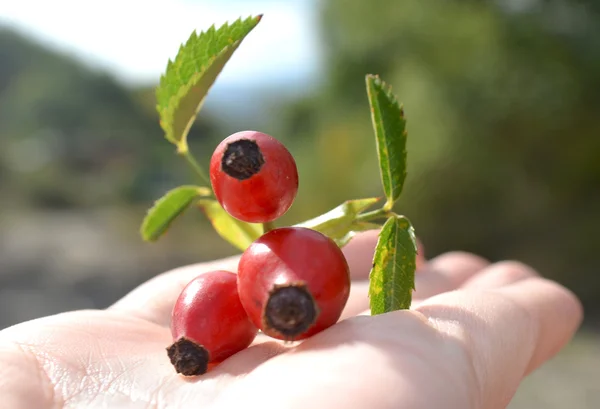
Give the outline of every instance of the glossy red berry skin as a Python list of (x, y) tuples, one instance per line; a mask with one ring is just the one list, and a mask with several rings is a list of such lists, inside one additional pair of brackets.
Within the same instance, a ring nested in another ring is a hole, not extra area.
[(218, 145), (213, 154), (210, 163), (210, 177), (213, 190), (217, 199), (223, 208), (233, 217), (246, 222), (257, 223), (263, 223), (272, 221), (280, 217), (288, 211), (296, 196), (298, 188), (298, 173), (294, 158), (284, 145), (276, 139), (264, 133), (253, 131), (242, 131), (229, 136)]
[(238, 267), (238, 290), (242, 304), (254, 324), (270, 337), (285, 340), (300, 340), (311, 336), (331, 326), (337, 322), (348, 300), (350, 288), (349, 268), (343, 253), (333, 240), (322, 234), (311, 229), (296, 227), (285, 227), (270, 231), (251, 244), (242, 255)]
[(237, 275), (229, 271), (217, 270), (202, 274), (187, 284), (180, 294), (172, 310), (171, 329), (174, 343), (167, 350), (176, 371), (185, 375), (199, 375), (206, 372), (208, 363), (220, 362), (249, 346), (254, 339), (258, 331), (257, 327), (251, 322), (241, 304), (237, 290)]

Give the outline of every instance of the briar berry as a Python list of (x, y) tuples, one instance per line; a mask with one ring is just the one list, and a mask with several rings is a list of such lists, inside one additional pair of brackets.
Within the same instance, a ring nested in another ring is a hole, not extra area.
[(193, 280), (183, 289), (174, 306), (172, 313), (171, 329), (174, 343), (167, 348), (168, 355), (177, 372), (187, 376), (200, 375), (206, 372), (208, 363), (219, 362), (244, 349), (252, 343), (258, 331), (256, 327), (250, 320), (240, 302), (237, 290), (236, 274), (226, 271), (218, 270), (202, 274)]
[(234, 134), (226, 138), (218, 145), (213, 154), (210, 163), (210, 179), (216, 198), (224, 209), (232, 216), (240, 220), (253, 223), (263, 223), (272, 221), (280, 217), (288, 211), (296, 196), (298, 188), (298, 176), (296, 164), (294, 158), (284, 145), (276, 139), (264, 133), (253, 131), (242, 131)]
[(253, 323), (267, 335), (281, 340), (298, 340), (307, 338), (331, 326), (337, 322), (348, 299), (350, 287), (349, 267), (343, 253), (333, 240), (318, 232), (310, 229), (297, 227), (286, 227), (272, 230), (253, 242), (242, 255), (238, 267), (238, 290), (242, 304)]

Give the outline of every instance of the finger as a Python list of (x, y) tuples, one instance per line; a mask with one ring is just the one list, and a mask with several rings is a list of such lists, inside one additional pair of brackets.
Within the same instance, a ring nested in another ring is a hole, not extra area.
[(417, 244), (417, 249), (416, 268), (418, 272), (425, 264), (426, 263), (425, 250), (424, 246), (422, 242), (419, 238), (416, 238)]
[[(352, 280), (367, 280), (372, 266), (374, 253), (378, 238), (379, 230), (369, 230), (358, 234), (345, 246), (343, 250), (348, 262), (351, 267)], [(426, 262), (425, 257), (425, 251), (422, 243), (417, 237), (417, 258), (416, 260), (417, 270), (421, 269)]]
[(369, 299), (368, 295), (369, 285), (369, 280), (361, 280), (352, 282), (350, 291), (350, 295), (348, 301), (340, 318), (340, 321), (356, 315), (360, 313), (369, 307)]
[(513, 285), (503, 287), (499, 291), (515, 300), (525, 307), (531, 316), (533, 321), (539, 323), (539, 328), (537, 332), (536, 347), (527, 367), (526, 374), (530, 373), (559, 352), (571, 339), (583, 320), (583, 309), (581, 303), (573, 293), (553, 281), (539, 278), (537, 279), (527, 279)]
[(194, 278), (204, 273), (215, 270), (224, 270), (236, 272), (239, 257), (235, 256), (220, 260), (181, 267), (159, 275), (142, 284), (115, 303), (108, 309), (124, 311), (132, 315), (163, 326), (168, 326), (170, 322), (170, 316), (174, 303), (184, 287)]
[[(172, 307), (185, 285), (197, 276), (212, 270), (221, 269), (236, 272), (240, 256), (234, 256), (225, 259), (182, 267), (159, 275), (141, 285), (109, 308), (125, 311), (133, 315), (164, 326), (169, 326)], [(372, 262), (373, 254), (377, 239), (378, 231), (369, 231), (358, 234), (343, 250), (344, 254), (348, 261), (352, 277), (368, 277)], [(364, 300), (367, 294), (363, 284), (352, 288), (348, 304), (354, 310), (359, 311), (367, 307), (356, 307), (364, 304)]]
[(351, 276), (352, 280), (363, 280), (368, 278), (372, 265), (373, 257), (378, 238), (379, 230), (371, 230), (355, 234), (356, 235), (342, 250), (350, 268)]
[(565, 288), (553, 282), (539, 278), (528, 278), (500, 288), (484, 291), (467, 289), (438, 295), (425, 301), (415, 309), (422, 314), (449, 340), (462, 346), (470, 357), (479, 389), (479, 401), (477, 407), (505, 407), (513, 396), (523, 376), (551, 357), (567, 343), (574, 334), (582, 319), (581, 305), (575, 296)]
[[(486, 260), (472, 254), (460, 252), (452, 252), (439, 256), (424, 264), (421, 268), (417, 267), (417, 272), (415, 276), (415, 287), (417, 289), (413, 295), (414, 305), (418, 304), (423, 298), (447, 291), (453, 290), (459, 287), (484, 268), (489, 264)], [(345, 319), (357, 315), (368, 315), (369, 301), (368, 293), (369, 289), (369, 280), (352, 282), (351, 296), (343, 313), (341, 319)]]
[[(345, 249), (346, 257), (352, 267), (352, 278), (358, 281), (353, 281), (348, 301), (340, 319), (341, 320), (357, 315), (369, 308), (369, 299), (368, 295), (369, 287), (369, 282), (368, 278), (372, 265), (373, 254), (379, 231), (375, 230), (363, 233), (352, 240)], [(418, 247), (417, 260), (416, 264), (418, 274), (425, 264), (424, 248), (421, 241), (417, 238)], [(417, 282), (423, 280), (417, 275)]]
[(488, 261), (478, 256), (464, 252), (449, 252), (436, 257), (425, 264), (420, 273), (415, 276), (415, 291), (413, 295), (413, 299), (418, 300), (422, 300), (437, 294), (457, 289), (477, 273), (489, 265)]
[(480, 289), (497, 288), (511, 284), (528, 278), (539, 277), (538, 273), (530, 267), (522, 263), (515, 261), (502, 261), (494, 264), (484, 269), (466, 281), (461, 288), (470, 289)]

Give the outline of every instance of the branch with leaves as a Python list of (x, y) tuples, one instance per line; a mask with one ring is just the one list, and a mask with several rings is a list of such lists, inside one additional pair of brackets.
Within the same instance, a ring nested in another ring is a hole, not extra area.
[[(366, 75), (366, 84), (385, 200), (381, 207), (370, 211), (383, 198), (368, 198), (348, 200), (326, 213), (297, 225), (319, 231), (332, 239), (341, 247), (345, 246), (357, 232), (381, 228), (374, 256), (370, 279), (369, 297), (372, 315), (411, 307), (416, 265), (417, 247), (414, 230), (408, 218), (394, 213), (393, 208), (401, 194), (406, 177), (407, 141), (406, 122), (403, 109), (387, 84), (376, 75)], [(242, 252), (264, 233), (264, 225), (243, 222), (230, 216), (215, 199), (207, 174), (188, 149), (187, 135), (196, 118), (209, 91), (221, 71), (248, 34), (259, 24), (262, 15), (224, 25), (217, 29), (213, 26), (205, 32), (192, 34), (186, 43), (181, 46), (175, 59), (169, 62), (156, 90), (157, 108), (166, 139), (176, 146), (177, 152), (189, 163), (203, 186), (188, 185), (175, 188), (159, 199), (149, 211), (142, 224), (141, 233), (144, 240), (155, 241), (166, 231), (173, 221), (189, 207), (196, 206), (202, 210), (220, 236)]]

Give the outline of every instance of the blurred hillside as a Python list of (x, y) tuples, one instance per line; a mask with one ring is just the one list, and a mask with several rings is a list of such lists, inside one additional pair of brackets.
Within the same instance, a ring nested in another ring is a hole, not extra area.
[[(139, 225), (148, 206), (168, 189), (191, 180), (188, 170), (163, 138), (156, 113), (153, 89), (128, 89), (103, 73), (94, 71), (69, 57), (50, 52), (17, 33), (4, 29), (0, 33), (0, 246), (0, 328), (27, 319), (74, 308), (105, 307), (143, 281), (164, 270), (182, 264), (231, 253), (232, 249), (215, 240), (199, 241), (196, 232), (207, 231), (208, 224), (198, 215), (190, 212), (191, 223), (182, 223), (182, 228), (163, 240), (159, 252), (154, 246), (142, 242), (138, 234)], [(216, 137), (216, 125), (210, 115), (203, 114), (189, 137), (202, 146)]]
[[(139, 226), (148, 207), (168, 189), (194, 181), (194, 176), (172, 146), (164, 140), (155, 109), (154, 86), (132, 89), (66, 55), (62, 55), (44, 48), (22, 34), (0, 27), (0, 243), (0, 328), (25, 320), (76, 308), (100, 308), (108, 306), (140, 283), (164, 271), (181, 265), (233, 254), (236, 250), (217, 236), (200, 212), (188, 211), (157, 244), (144, 243), (139, 236)], [(200, 163), (207, 163), (213, 148), (226, 135), (244, 129), (258, 129), (275, 134), (277, 130), (265, 123), (272, 106), (305, 93), (304, 87), (292, 87), (275, 98), (272, 90), (220, 87), (220, 93), (211, 93), (203, 110), (187, 138)]]
[[(45, 50), (15, 33), (5, 30), (0, 32), (0, 150), (3, 154), (0, 163), (3, 169), (2, 189), (5, 197), (15, 201), (14, 205), (47, 208), (76, 208), (150, 200), (181, 175), (181, 170), (172, 166), (173, 156), (163, 141), (154, 108), (154, 95), (142, 90), (138, 92), (128, 90), (103, 73), (96, 73), (69, 58)], [(194, 131), (198, 139), (214, 129), (209, 119), (203, 115)]]

